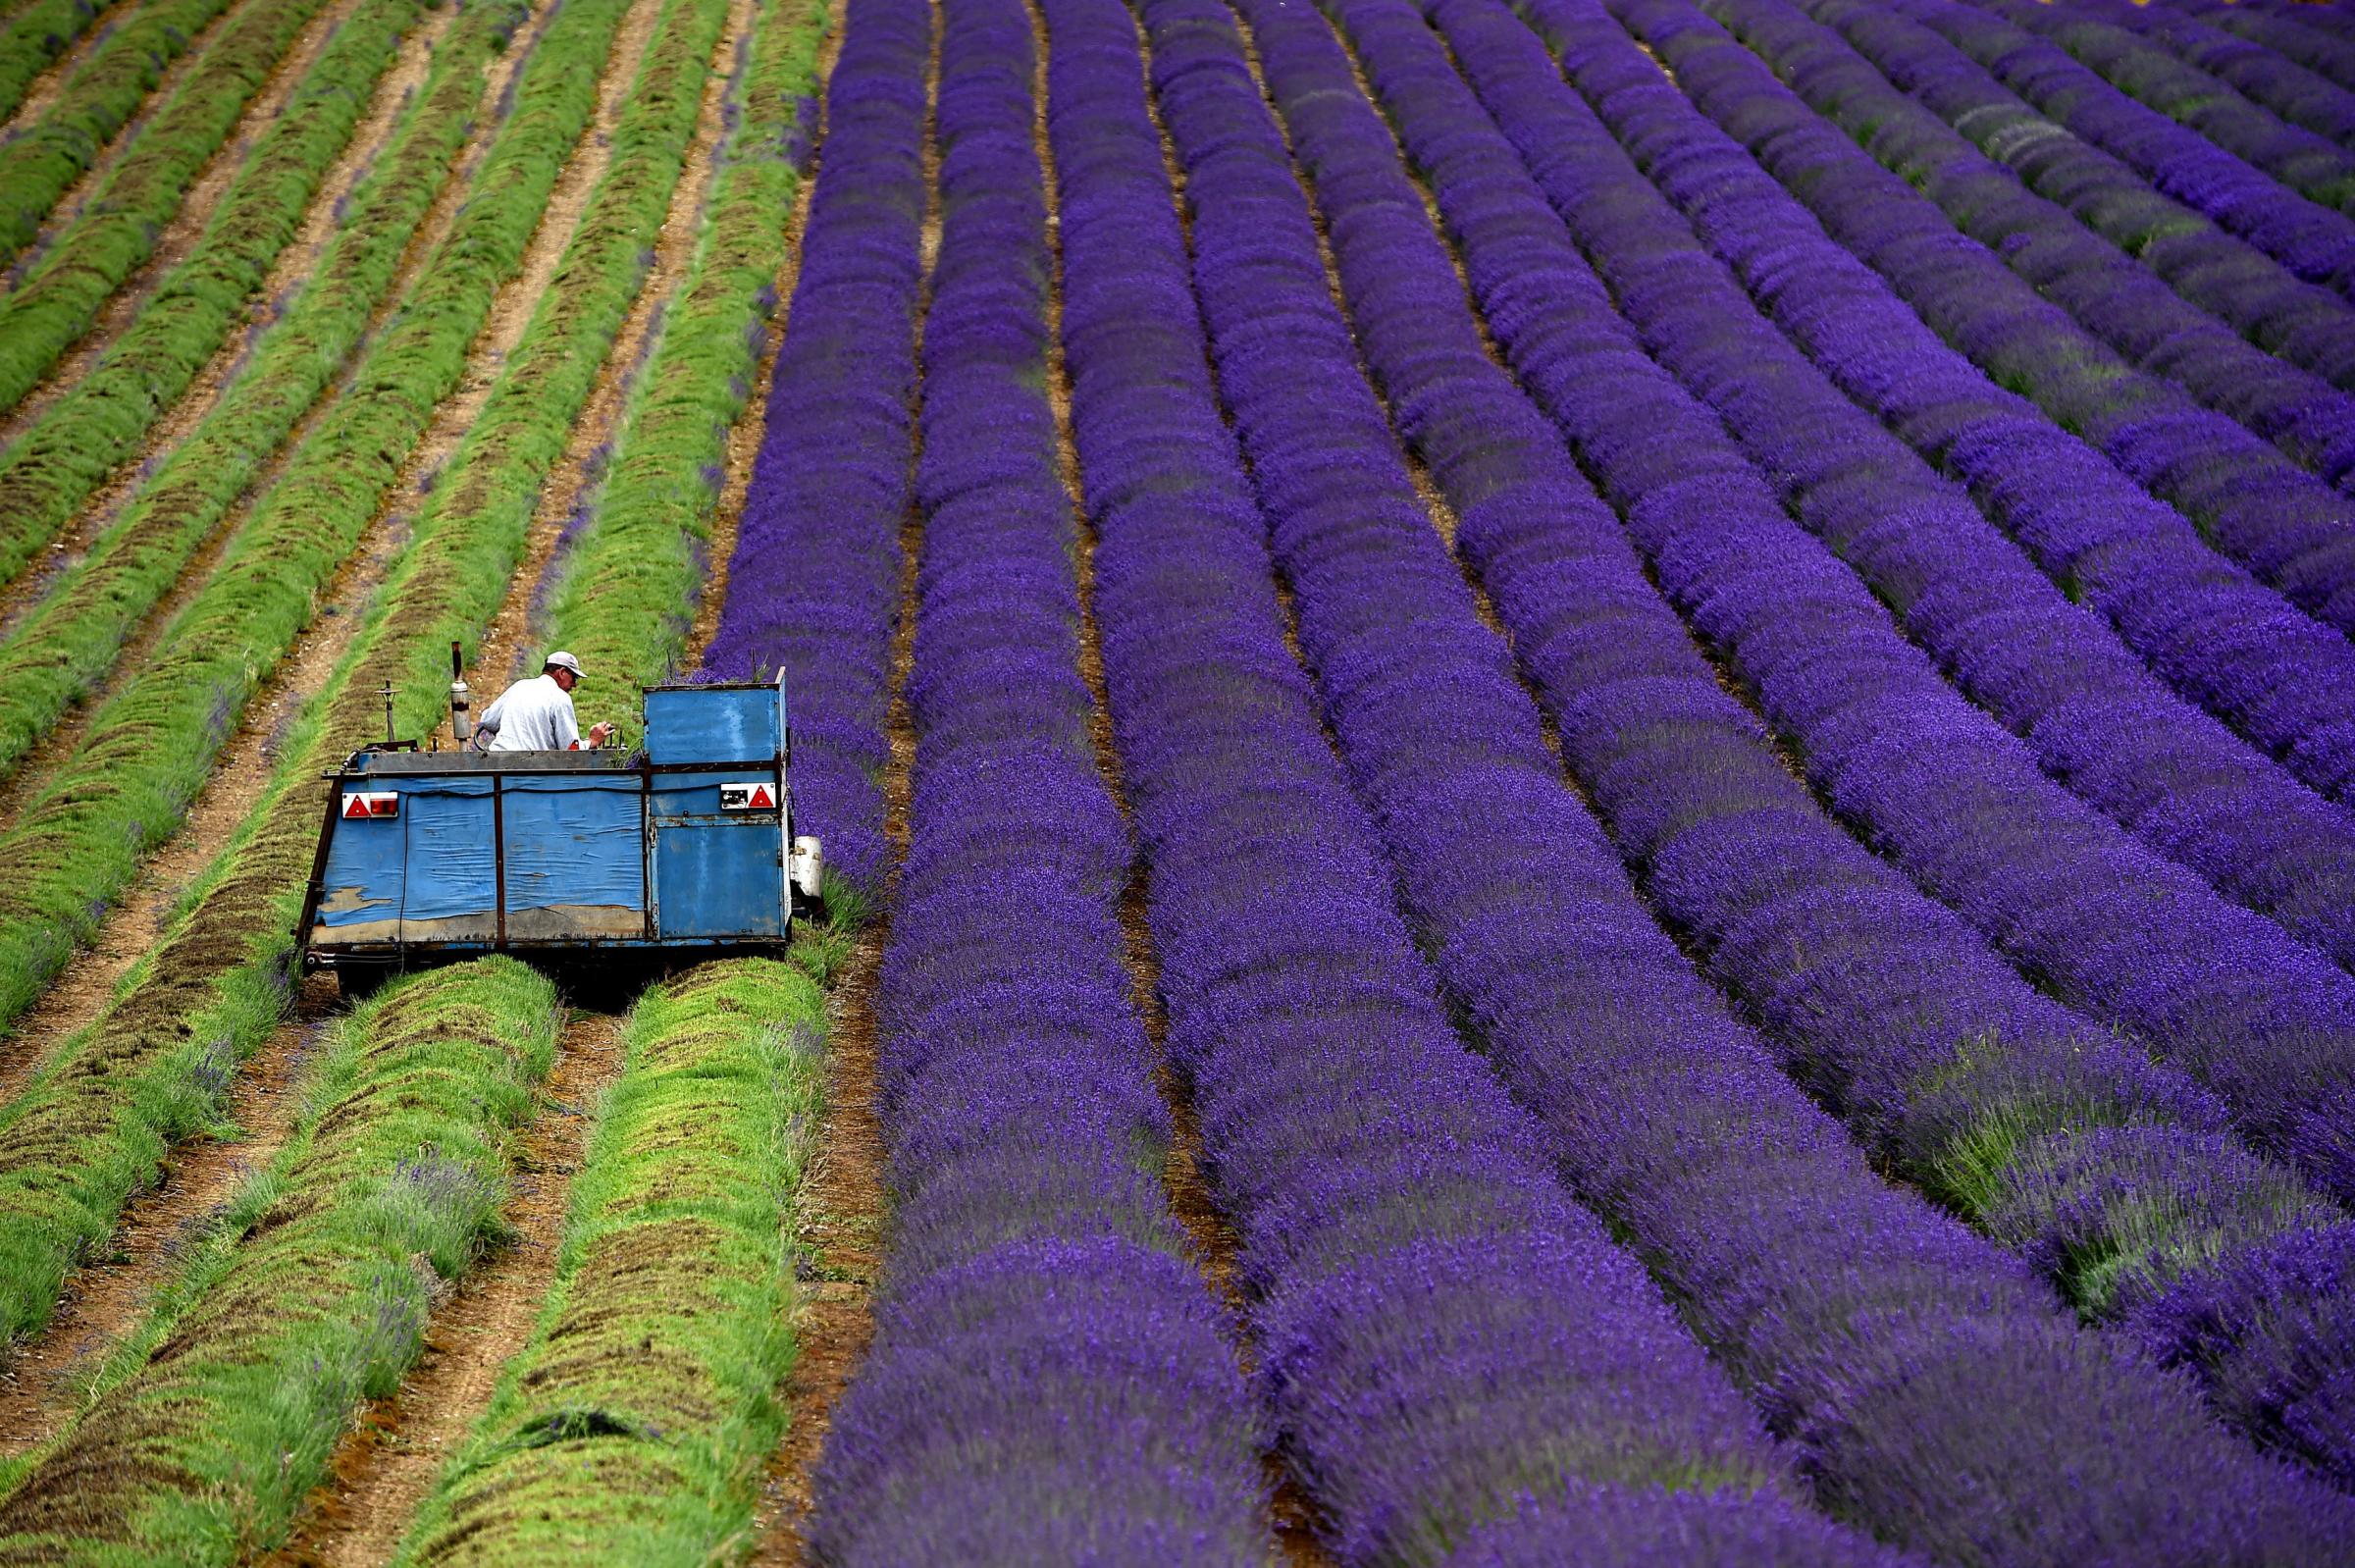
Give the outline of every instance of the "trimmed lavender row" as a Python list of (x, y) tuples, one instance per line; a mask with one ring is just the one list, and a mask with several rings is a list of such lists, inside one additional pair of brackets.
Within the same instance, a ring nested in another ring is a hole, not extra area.
[(2054, 125), (1943, 37), (1884, 6), (1852, 0), (1808, 0), (1806, 10), (1838, 32), (1887, 77), (2025, 183), (2160, 275), (2185, 299), (2230, 323), (2257, 344), (2347, 390), (2355, 390), (2355, 314), (2336, 292), (2301, 280), (2268, 254), (2153, 185), (2124, 162)]
[[(1597, 6), (1531, 10), (1578, 89), (1763, 308), (1852, 398), (1870, 409), (1919, 452), (1970, 484), (1977, 499), (2068, 593), (2099, 608), (2167, 682), (2236, 727), (2320, 792), (2339, 800), (2355, 789), (2355, 649), (2208, 549), (2180, 514), (2153, 499), (2103, 457), (1945, 343), (1878, 274), (1827, 235), (1822, 218), (1769, 176), (1702, 109), (1727, 115), (1781, 87), (1753, 57), (1702, 17), (1649, 9), (1642, 21), (1712, 88), (1697, 109)], [(1856, 157), (1863, 156), (1786, 95), (1775, 126), (1802, 120), (1800, 136), (1819, 132)], [(1961, 242), (1945, 228), (1939, 249)]]
[(1261, 522), (1213, 394), (1170, 185), (1146, 107), (1134, 23), (1116, 0), (1048, 0), (1051, 136), (1061, 198), (1066, 340), (1088, 509), (1096, 525), (1095, 600), (1117, 744), (1151, 868), (1148, 908), (1170, 1018), (1169, 1052), (1193, 1086), (1212, 1194), (1234, 1223), (1271, 1423), (1334, 1552), (1347, 1562), (1439, 1562), (1471, 1529), (1536, 1503), (1565, 1512), (1591, 1487), (1657, 1531), (1694, 1506), (1682, 1492), (1759, 1493), (1762, 1518), (1790, 1474), (1738, 1392), (1678, 1326), (1642, 1269), (1554, 1181), (1538, 1128), (1454, 1037), (1390, 895), (1389, 873), (1318, 724), (1307, 684), (1286, 649)]
[[(2236, 1427), (2355, 1481), (2355, 1449), (2333, 1431), (2330, 1404), (2355, 1378), (2355, 1304), (2265, 1283), (2244, 1262), (2355, 1237), (2339, 1211), (2224, 1138), (2209, 1097), (2036, 994), (1970, 930), (1826, 821), (1662, 610), (1627, 628), (1563, 621), (1556, 593), (1521, 569), (1501, 576), (1496, 602), (1556, 722), (1566, 756), (1639, 877), (1783, 1050), (1786, 1066), (1837, 1109), (1877, 1157), (2032, 1259), (2088, 1317), (2120, 1323), (2166, 1363), (2190, 1363)], [(1775, 335), (1553, 71), (1541, 43), (1492, 0), (1440, 0), (1429, 6), (1476, 88), (1663, 361), (1723, 412), (1758, 463), (1804, 491), (1801, 515), (1860, 556), (1877, 591), (1904, 611), (1981, 634), (1980, 662), (2069, 647), (2083, 611), (2021, 614), (1974, 598), (1978, 577), (2001, 584), (2009, 549), (1997, 538), (1983, 558), (1953, 545), (1982, 523), (1835, 393)], [(2168, 732), (2166, 715), (2127, 702), (2104, 709), (2094, 681), (2057, 719)], [(1509, 261), (1541, 294), (1579, 292), (1560, 262), (1526, 244)], [(1415, 194), (1392, 177), (1389, 225), (1432, 245)], [(2188, 1299), (2218, 1302), (2221, 1327), (2194, 1333), (2177, 1309)], [(1455, 352), (1468, 381), (1486, 369), (1463, 323)], [(1478, 559), (1500, 551), (1468, 517), (1464, 538)], [(1378, 259), (1367, 286), (1398, 287)], [(1514, 150), (1494, 142), (1480, 155), (1503, 164)], [(2245, 1284), (2260, 1297), (2236, 1304), (2227, 1292)], [(1403, 362), (1439, 363), (1427, 345)], [(1424, 269), (1451, 284), (1437, 256)]]
[(1739, 67), (1710, 56), (1706, 89), (1678, 65), (1679, 82), (1813, 210), (1845, 247), (1886, 278), (1931, 328), (2004, 383), (2023, 392), (2063, 427), (2081, 434), (2151, 493), (2198, 523), (2203, 540), (2312, 614), (2343, 631), (2355, 628), (2355, 531), (2347, 527), (2350, 499), (2225, 416), (2198, 406), (2182, 390), (2132, 367), (1981, 245), (1962, 242), (1938, 207), (1815, 114), (1747, 51)]
[(2355, 94), (2249, 38), (2161, 7), (2096, 4), (2094, 0), (2071, 0), (2078, 9), (2171, 50), (2178, 60), (2224, 82), (2285, 122), (2355, 148)]
[(1643, 336), (1646, 348), (1720, 415), (1798, 519), (1848, 561), (1962, 690), (2026, 740), (2042, 767), (2158, 850), (2345, 964), (2355, 965), (2355, 824), (2162, 684), (2118, 642), (2098, 616), (2071, 602), (1950, 483), (1843, 394), (1772, 327), (1535, 49), (1495, 43), (1485, 57), (1515, 85), (1476, 81), (1540, 186)]
[[(1989, 159), (1929, 111), (1908, 98), (1835, 33), (1780, 0), (1708, 0), (1705, 9), (1771, 67), (1809, 106), (1848, 132), (1883, 166), (1928, 197), (1956, 228), (1980, 243), (2098, 340), (2153, 378), (2165, 378), (2334, 485), (2355, 470), (2355, 397), (2272, 354), (2182, 297), (2152, 270), (2090, 232), (2066, 210), (2024, 189), (2012, 172)], [(2150, 417), (2171, 418), (2170, 402), (2145, 397)], [(2355, 330), (2355, 316), (2341, 310), (2341, 325)]]
[(829, 1564), (1008, 1561), (1264, 1563), (1269, 1547), (1254, 1423), (1241, 1371), (1161, 1185), (1171, 1123), (1152, 1081), (1153, 1054), (1129, 997), (1118, 913), (1131, 847), (1091, 751), (1092, 697), (1080, 678), (1073, 507), (1059, 478), (1054, 419), (1046, 398), (1046, 211), (1033, 131), (1031, 29), (1020, 0), (947, 0), (937, 101), (943, 232), (923, 341), (917, 500), (923, 519), (909, 702), (916, 732), (910, 831), (880, 980), (877, 1070), (894, 1215), (873, 1346), (844, 1395), (816, 1477), (812, 1549)]
[(2054, 43), (1970, 6), (1942, 0), (1892, 0), (1893, 8), (1935, 29), (2055, 123), (2131, 166), (2157, 187), (2276, 257), (2302, 278), (2355, 294), (2355, 222), (2335, 210), (2316, 206), (2194, 131), (2120, 92)]
[(931, 22), (923, 0), (864, 0), (854, 10), (828, 89), (828, 131), (801, 248), (800, 266), (717, 629), (704, 662), (714, 676), (748, 678), (783, 671), (792, 706), (797, 819), (821, 838), (843, 892), (869, 901), (880, 894), (887, 865), (882, 789), (891, 641), (899, 601), (900, 531), (909, 506), (916, 315), (919, 284), (918, 234), (925, 207), (921, 156)]
[[(1510, 1085), (1544, 1120), (1566, 1176), (1621, 1228), (1799, 1451), (1820, 1496), (1856, 1522), (1954, 1561), (2065, 1561), (2085, 1550), (2211, 1560), (2236, 1529), (2279, 1529), (2245, 1519), (2200, 1541), (2181, 1536), (2159, 1474), (2206, 1478), (2217, 1455), (2261, 1492), (2272, 1471), (2230, 1451), (2184, 1393), (2120, 1349), (2072, 1331), (2013, 1260), (1879, 1179), (1838, 1126), (1788, 1080), (1655, 925), (1545, 751), (1535, 709), (1424, 515), (1327, 287), (1306, 207), (1218, 0), (1147, 0), (1164, 112), (1184, 165), (1198, 286), (1216, 361), (1298, 611), (1301, 648), (1360, 794), (1370, 805), (1427, 950)], [(1452, 276), (1424, 228), (1422, 256), (1395, 254), (1388, 208), (1363, 211), (1345, 198), (1329, 207), (1364, 338), (1470, 503), (1463, 526), (1588, 551), (1596, 568), (1566, 583), (1552, 556), (1524, 551), (1517, 580), (1548, 579), (1584, 616), (1612, 601), (1612, 576), (1656, 606), (1615, 523), (1570, 471), (1550, 476), (1515, 459), (1560, 444), (1478, 350)], [(1316, 16), (1274, 3), (1252, 8), (1279, 97), (1301, 123), (1303, 160), (1346, 193), (1378, 183), (1388, 149)], [(2042, 1479), (2091, 1452), (2110, 1457), (2067, 1490)], [(1982, 1402), (1958, 1407), (1955, 1387), (1978, 1387)]]
[(1515, 160), (1487, 155), (1497, 133), (1412, 16), (1383, 35), (1403, 53), (1366, 65), (1415, 162), (1428, 175), (1498, 339), (1536, 401), (1569, 436), (1678, 607), (1753, 691), (1771, 723), (1797, 746), (1817, 789), (1918, 883), (1955, 907), (2023, 968), (2082, 1011), (2125, 1024), (2225, 1100), (2242, 1134), (2336, 1194), (2355, 1190), (2355, 978), (2139, 845), (2041, 774), (2017, 739), (1961, 698), (1892, 624), (1888, 610), (1818, 541), (1798, 527), (1714, 416), (1648, 357)]
[(1985, 11), (2046, 36), (2121, 92), (2195, 131), (2212, 142), (2319, 205), (2355, 213), (2355, 154), (2306, 130), (2281, 123), (2224, 82), (2082, 6), (2058, 7), (2015, 0), (1970, 0)]

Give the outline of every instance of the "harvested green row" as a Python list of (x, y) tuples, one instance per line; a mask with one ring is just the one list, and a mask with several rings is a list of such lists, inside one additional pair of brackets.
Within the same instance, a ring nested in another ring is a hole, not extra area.
[(553, 1057), (558, 1010), (552, 986), (526, 966), (497, 956), (395, 985), (359, 1010), (339, 1030), (290, 1144), (239, 1195), (139, 1330), (102, 1369), (85, 1411), (26, 1468), (0, 1506), (0, 1558), (67, 1563), (227, 1563), (277, 1544), (306, 1490), (324, 1475), (336, 1438), (362, 1398), (390, 1393), (420, 1349), (430, 1305), (445, 1281), (462, 1274), (494, 1235), (512, 1174), (513, 1138)]
[(441, 1475), (395, 1562), (526, 1565), (581, 1553), (590, 1562), (687, 1563), (713, 1561), (749, 1533), (764, 1461), (785, 1424), (775, 1393), (793, 1363), (794, 1208), (822, 1096), (822, 992), (789, 963), (741, 959), (707, 966), (645, 994), (630, 1016), (625, 1071), (606, 1097), (575, 1186), (556, 1278), (530, 1342), (510, 1364), (490, 1407)]
[[(395, 284), (403, 252), (446, 178), (481, 99), (484, 70), (523, 19), (523, 0), (468, 5), (436, 50), (428, 76), (388, 149), (354, 194), (315, 272), (217, 405), (137, 493), (88, 553), (0, 644), (0, 776), (4, 776), (113, 663), (131, 628), (150, 611), (302, 418), (322, 397)], [(50, 538), (99, 482), (94, 442), (87, 462), (36, 443), (36, 434), (0, 462), (0, 517), (21, 518), (42, 539)], [(90, 417), (108, 422), (106, 441), (128, 443), (159, 413), (162, 399), (116, 385), (140, 373), (148, 355), (125, 345), (92, 376)], [(166, 323), (154, 352), (171, 359), (183, 350)]]
[(77, 70), (40, 123), (0, 148), (0, 265), (4, 265), (36, 236), (43, 219), (74, 181), (93, 166), (110, 140), (127, 124), (169, 67), (229, 5), (231, 0), (163, 0), (140, 8)]
[[(647, 684), (677, 672), (701, 578), (721, 481), (728, 430), (745, 408), (788, 239), (778, 216), (791, 210), (803, 171), (797, 167), (797, 105), (813, 76), (824, 17), (762, 27), (741, 89), (741, 120), (724, 152), (691, 276), (667, 311), (663, 337), (637, 391), (601, 492), (564, 560), (550, 609), (550, 637), (619, 682)], [(635, 743), (633, 712), (621, 739)]]
[[(381, 729), (383, 711), (375, 689), (400, 658), (477, 637), (498, 607), (522, 549), (523, 531), (488, 528), (465, 509), (478, 491), (473, 466), (513, 458), (511, 447), (481, 439), (494, 425), (489, 408), (424, 514), (320, 701), (288, 739), (265, 798), (188, 897), (163, 942), (129, 976), (122, 994), (89, 1028), (66, 1043), (18, 1100), (0, 1111), (0, 1333), (29, 1332), (46, 1320), (68, 1269), (111, 1229), (123, 1204), (178, 1141), (216, 1116), (236, 1064), (265, 1039), (290, 995), (291, 933), (321, 818), (319, 774)], [(625, 161), (617, 158), (493, 401), (497, 403), (529, 362), (560, 389), (595, 371), (595, 361), (568, 368), (547, 343), (572, 332), (583, 316), (569, 290), (594, 279), (574, 258), (611, 190), (626, 190)], [(546, 36), (518, 94), (519, 120), (553, 77), (596, 78), (572, 26), (596, 14), (607, 38), (620, 10), (614, 0), (570, 0)], [(423, 733), (440, 719), (443, 687), (439, 681), (397, 683), (396, 715), (405, 733)], [(194, 1083), (177, 1055), (191, 1037), (205, 1042), (204, 1069)], [(65, 1154), (52, 1126), (73, 1127), (79, 1152)]]
[[(175, 218), (205, 164), (223, 147), (255, 94), (260, 91), (321, 7), (323, 0), (253, 0), (199, 58), (186, 80), (105, 180), (84, 210), (36, 260), (24, 284), (0, 302), (0, 409), (12, 408), (44, 378), (62, 355), (94, 324), (105, 301), (153, 255), (164, 227)], [(379, 72), (390, 62), (391, 42), (378, 51)]]
[[(90, 372), (0, 458), (0, 581), (14, 576), (120, 462), (213, 356), (285, 247), (292, 240), (330, 167), (341, 155), (376, 87), (419, 11), (419, 0), (365, 0), (341, 26), (286, 108), (261, 135), (191, 254), (161, 281), (134, 320)], [(16, 318), (19, 300), (45, 291), (47, 306), (26, 305), (41, 319), (0, 345), (0, 401), (12, 401), (51, 369), (68, 344), (66, 286), (53, 274), (0, 307), (0, 324)]]
[[(500, 285), (517, 270), (559, 172), (581, 137), (596, 102), (602, 63), (629, 0), (568, 0), (527, 68), (544, 93), (517, 106), (433, 264), (370, 352), (356, 379), (236, 535), (216, 573), (138, 670), (93, 717), (81, 748), (0, 841), (0, 857), (15, 872), (0, 890), (0, 1025), (12, 1021), (91, 930), (147, 851), (174, 831), (254, 689), (293, 643), (337, 568), (355, 549), (441, 401), (453, 392)], [(534, 321), (592, 310), (595, 297), (628, 287), (577, 266), (560, 268)], [(529, 336), (499, 385), (505, 396), (532, 360)], [(489, 408), (467, 441), (476, 449), (500, 427)], [(595, 364), (557, 370), (586, 383)]]
[(100, 9), (96, 0), (37, 0), (11, 20), (5, 30), (0, 32), (0, 122), (14, 114), (33, 80), (67, 51), (97, 18)]

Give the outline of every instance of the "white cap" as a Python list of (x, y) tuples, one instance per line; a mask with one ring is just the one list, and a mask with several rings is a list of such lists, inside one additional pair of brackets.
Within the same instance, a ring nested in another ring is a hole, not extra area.
[(574, 655), (567, 652), (558, 651), (549, 653), (544, 661), (544, 670), (548, 668), (564, 668), (575, 674), (576, 678), (582, 675), (581, 665)]

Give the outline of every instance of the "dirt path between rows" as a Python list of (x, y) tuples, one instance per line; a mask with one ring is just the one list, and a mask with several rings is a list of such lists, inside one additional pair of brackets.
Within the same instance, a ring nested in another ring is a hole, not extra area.
[[(249, 303), (242, 326), (235, 327), (180, 398), (151, 425), (139, 448), (86, 500), (45, 552), (0, 590), (0, 635), (39, 602), (65, 572), (79, 563), (146, 482), (199, 427), (248, 363), (259, 336), (277, 323), (301, 286), (316, 272), (341, 221), (339, 213), (390, 144), (411, 96), (422, 87), (437, 48), (456, 16), (455, 7), (441, 6), (407, 35), (394, 62), (379, 82), (375, 98), (342, 154), (323, 180), (297, 237), (288, 245)], [(389, 311), (427, 246), (418, 237), (446, 228), (453, 201), (437, 229), (432, 209), (407, 247), (382, 310)], [(528, 32), (496, 65), (500, 82), (528, 51)], [(305, 423), (285, 446), (290, 450), (312, 425)], [(463, 153), (456, 168), (470, 169)]]
[(563, 1030), (551, 1073), (540, 1089), (538, 1114), (520, 1137), (514, 1191), (501, 1213), (512, 1238), (467, 1273), (433, 1314), (421, 1358), (392, 1395), (369, 1403), (338, 1444), (326, 1480), (308, 1499), (288, 1544), (266, 1561), (274, 1568), (371, 1568), (390, 1559), (447, 1458), (488, 1404), (507, 1364), (528, 1341), (556, 1270), (574, 1178), (580, 1167), (601, 1097), (623, 1068), (624, 1034), (621, 1018), (605, 1012), (574, 1011)]
[(304, 984), (293, 1013), (244, 1066), (231, 1093), (226, 1119), (243, 1133), (236, 1140), (198, 1139), (177, 1153), (159, 1185), (137, 1196), (127, 1208), (110, 1246), (74, 1274), (51, 1323), (0, 1368), (0, 1457), (24, 1451), (52, 1437), (77, 1408), (80, 1381), (144, 1315), (157, 1289), (178, 1274), (188, 1245), (201, 1238), (252, 1173), (267, 1165), (283, 1147), (301, 1105), (300, 1085), (336, 1007), (335, 984), (321, 975)]
[[(136, 8), (136, 0), (115, 0), (108, 10), (94, 19), (89, 26), (55, 60), (32, 79), (16, 109), (0, 127), (0, 145), (21, 135), (50, 109), (71, 78)], [(11, 11), (25, 9), (22, 3)]]
[[(486, 398), (493, 376), (479, 371), (511, 348), (538, 289), (524, 294), (521, 280), (501, 293), (490, 336), (476, 340), (467, 389), (446, 402), (390, 494), (391, 502), (321, 598), (322, 609), (250, 703), (178, 833), (144, 863), (138, 876), (112, 908), (96, 935), (19, 1021), (0, 1060), (0, 1104), (17, 1093), (33, 1069), (61, 1042), (99, 1015), (127, 971), (167, 927), (183, 893), (210, 864), (257, 806), (275, 769), (280, 744), (303, 708), (324, 689), (407, 532), (421, 477), (444, 463)], [(497, 125), (491, 112), (535, 45), (551, 10), (544, 8), (497, 61), (484, 84), (482, 124), (403, 257), (399, 287), (387, 292), (388, 313), (454, 220)], [(42, 781), (74, 754), (103, 694), (94, 694), (35, 750), (0, 800), (0, 832), (37, 796)], [(137, 650), (152, 645), (209, 575), (209, 566), (244, 515), (237, 511), (203, 556), (183, 572), (180, 588), (148, 617), (118, 669), (135, 669)], [(261, 496), (320, 415), (298, 427), (253, 493)], [(569, 224), (553, 234), (545, 221), (531, 245), (559, 254), (570, 234)], [(536, 269), (527, 254), (527, 276), (552, 275), (553, 254)]]
[[(233, 0), (203, 27), (183, 53), (167, 65), (156, 83), (80, 176), (68, 185), (44, 219), (37, 233), (0, 276), (0, 298), (17, 288), (64, 233), (76, 222), (152, 119), (169, 103), (208, 48), (257, 0)], [(27, 125), (21, 110), (19, 123)]]
[[(593, 504), (639, 378), (658, 345), (663, 315), (682, 291), (696, 254), (710, 194), (720, 169), (714, 153), (727, 133), (725, 111), (733, 65), (750, 36), (757, 14), (756, 0), (730, 0), (680, 180), (652, 247), (654, 259), (611, 345), (561, 457), (549, 469), (524, 548), (499, 610), (468, 659), (465, 679), (476, 696), (477, 714), (525, 669), (529, 655), (542, 651), (537, 642), (548, 592), (580, 508)], [(610, 139), (622, 103), (602, 105), (597, 133), (601, 143)], [(618, 686), (606, 683), (588, 695), (608, 706), (630, 700)]]
[[(88, 330), (59, 360), (47, 378), (17, 403), (0, 425), (0, 453), (80, 383), (140, 314), (164, 280), (196, 249), (227, 191), (264, 132), (282, 116), (339, 28), (345, 23), (360, 0), (329, 0), (296, 34), (295, 40), (249, 102), (236, 129), (201, 170), (178, 211), (157, 237), (148, 260), (126, 279), (109, 297)], [(421, 17), (411, 30), (425, 30), (432, 19)], [(366, 122), (354, 125), (355, 143), (366, 130)]]
[[(809, 1560), (805, 1531), (814, 1503), (813, 1479), (833, 1412), (873, 1339), (872, 1295), (881, 1268), (888, 1205), (884, 1190), (885, 1145), (876, 1110), (877, 992), (881, 960), (889, 942), (892, 896), (909, 842), (911, 780), (916, 739), (906, 692), (911, 669), (922, 519), (913, 500), (902, 525), (898, 615), (891, 646), (887, 725), (889, 759), (883, 778), (888, 871), (886, 888), (828, 1000), (827, 1083), (813, 1159), (796, 1197), (796, 1232), (816, 1261), (794, 1313), (796, 1360), (784, 1391), (787, 1429), (768, 1465), (756, 1517), (755, 1568), (786, 1568)], [(939, 78), (938, 0), (934, 0), (933, 49), (927, 70), (922, 170), (926, 208), (919, 234), (918, 351), (941, 226), (935, 123)], [(846, 7), (837, 10), (820, 64), (820, 101), (848, 24)], [(817, 179), (815, 171), (804, 186), (802, 218)]]

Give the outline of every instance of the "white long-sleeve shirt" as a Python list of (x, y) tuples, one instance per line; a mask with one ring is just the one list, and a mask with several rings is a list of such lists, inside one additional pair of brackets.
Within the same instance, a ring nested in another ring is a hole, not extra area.
[(477, 726), (491, 735), (483, 749), (494, 752), (570, 750), (579, 738), (572, 697), (548, 673), (510, 685), (482, 714)]

